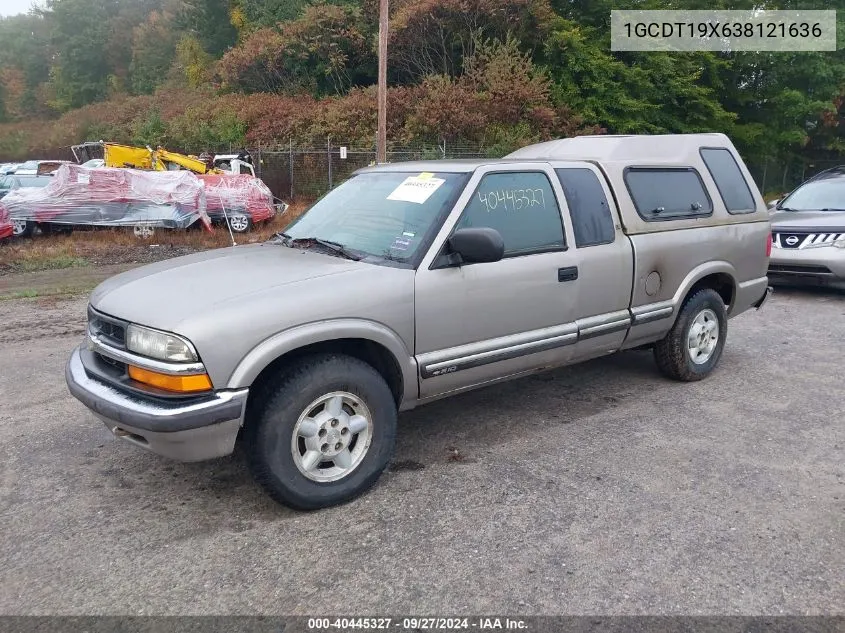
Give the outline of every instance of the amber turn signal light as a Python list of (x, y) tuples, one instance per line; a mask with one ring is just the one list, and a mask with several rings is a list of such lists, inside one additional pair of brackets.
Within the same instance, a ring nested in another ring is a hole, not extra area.
[(175, 375), (165, 374), (130, 365), (128, 367), (128, 374), (133, 380), (161, 389), (174, 392), (188, 393), (206, 391), (212, 389), (212, 384), (207, 374)]

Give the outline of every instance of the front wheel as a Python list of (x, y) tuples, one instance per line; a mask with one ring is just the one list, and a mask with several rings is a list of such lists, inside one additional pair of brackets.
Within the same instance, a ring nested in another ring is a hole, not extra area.
[(311, 510), (343, 503), (363, 493), (376, 481), (392, 457), (396, 436), (397, 407), (390, 389), (382, 376), (369, 364), (346, 355), (328, 354), (302, 358), (292, 363), (267, 384), (264, 394), (256, 394), (257, 400), (246, 423), (245, 436), (247, 454), (254, 477), (275, 500), (296, 509)]
[(701, 380), (712, 372), (720, 360), (727, 335), (727, 312), (724, 302), (717, 292), (709, 288), (700, 290), (685, 301), (674, 325), (665, 338), (656, 343), (654, 350), (655, 359), (659, 369), (665, 375), (676, 380), (687, 381)]
[(35, 227), (35, 223), (31, 221), (20, 219), (12, 219), (13, 237), (20, 238), (28, 237), (32, 235)]

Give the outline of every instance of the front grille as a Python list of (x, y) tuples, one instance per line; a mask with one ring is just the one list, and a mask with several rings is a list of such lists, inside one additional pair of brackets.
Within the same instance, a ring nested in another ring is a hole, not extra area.
[(832, 275), (832, 271), (827, 267), (819, 265), (790, 265), (770, 264), (768, 269), (770, 273), (775, 273), (801, 275)]
[(106, 344), (121, 349), (125, 349), (126, 343), (126, 329), (127, 323), (118, 319), (102, 314), (90, 308), (89, 309), (89, 331), (100, 339)]
[(773, 234), (773, 245), (775, 248), (792, 249), (802, 249), (829, 246), (835, 241), (841, 239), (845, 239), (845, 233), (835, 232), (819, 232), (815, 233), (801, 232), (775, 231)]

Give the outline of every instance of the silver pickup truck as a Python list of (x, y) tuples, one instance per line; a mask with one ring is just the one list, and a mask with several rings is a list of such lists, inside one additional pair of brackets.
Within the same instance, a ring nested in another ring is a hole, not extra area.
[(230, 454), (241, 437), (254, 475), (274, 499), (298, 509), (312, 509), (344, 502), (373, 485), (393, 455), (398, 412), (470, 389), (631, 348), (650, 346), (662, 374), (681, 381), (701, 380), (716, 368), (725, 344), (729, 318), (764, 303), (770, 292), (766, 275), (771, 246), (769, 213), (734, 145), (722, 134), (578, 137), (529, 146), (502, 160), (440, 161), (391, 164), (360, 170), (267, 243), (204, 252), (138, 268), (103, 282), (90, 297), (88, 336), (72, 354), (65, 372), (70, 391), (124, 441), (179, 460), (202, 460)]

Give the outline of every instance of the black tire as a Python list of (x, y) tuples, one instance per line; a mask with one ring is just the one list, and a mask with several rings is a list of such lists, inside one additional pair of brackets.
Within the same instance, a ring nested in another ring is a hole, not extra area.
[[(392, 458), (394, 449), (398, 414), (395, 400), (384, 378), (370, 365), (353, 357), (337, 354), (320, 354), (295, 360), (266, 383), (249, 412), (244, 431), (244, 445), (254, 478), (274, 500), (298, 510), (313, 510), (346, 502), (361, 494), (373, 485)], [(372, 419), (372, 435), (369, 447), (357, 467), (341, 479), (331, 482), (314, 481), (305, 476), (294, 461), (291, 446), (294, 429), (300, 416), (310, 404), (324, 395), (336, 391), (348, 392), (359, 398), (370, 411)]]
[[(673, 379), (688, 382), (701, 380), (712, 372), (720, 360), (727, 336), (727, 312), (723, 300), (715, 290), (707, 288), (696, 292), (686, 299), (674, 324), (664, 339), (657, 342), (654, 348), (654, 356), (659, 370), (666, 376)], [(711, 310), (716, 316), (718, 323), (718, 340), (712, 353), (706, 362), (698, 363), (694, 362), (687, 343), (691, 328), (697, 316), (706, 310)]]

